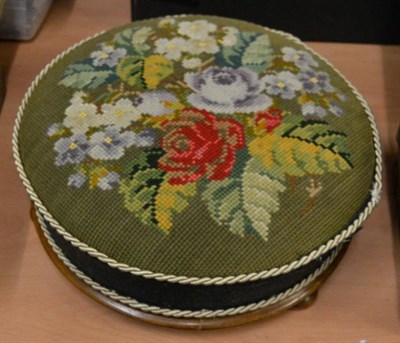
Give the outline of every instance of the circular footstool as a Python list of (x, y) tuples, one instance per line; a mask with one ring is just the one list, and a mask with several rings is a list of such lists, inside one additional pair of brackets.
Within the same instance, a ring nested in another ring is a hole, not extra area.
[(214, 328), (236, 325), (274, 315), (292, 307), (303, 307), (312, 303), (320, 286), (339, 263), (352, 237), (378, 202), (381, 189), (381, 152), (377, 130), (371, 110), (356, 89), (329, 63), (295, 38), (285, 33), (241, 21), (217, 17), (187, 15), (139, 21), (86, 39), (56, 57), (38, 76), (29, 89), (19, 110), (13, 137), (14, 154), (18, 171), (33, 203), (32, 216), (44, 247), (53, 261), (68, 279), (94, 299), (126, 314), (157, 324), (183, 328)]

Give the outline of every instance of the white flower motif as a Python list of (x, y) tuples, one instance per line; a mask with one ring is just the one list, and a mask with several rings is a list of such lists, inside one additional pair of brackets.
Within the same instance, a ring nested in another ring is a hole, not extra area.
[(174, 38), (170, 40), (165, 38), (162, 38), (155, 41), (156, 49), (155, 47), (155, 52), (164, 55), (171, 60), (175, 61), (180, 59), (182, 55), (182, 51), (183, 52), (187, 51), (188, 45), (187, 47), (187, 42), (185, 39), (181, 38)]
[(227, 26), (222, 28), (225, 33), (226, 33), (224, 37), (220, 40), (220, 43), (224, 46), (232, 46), (236, 44), (237, 42), (237, 38), (236, 34), (239, 32), (237, 28)]
[(146, 92), (138, 95), (134, 100), (134, 102), (138, 109), (141, 113), (150, 115), (154, 117), (165, 115), (167, 115), (173, 112), (173, 110), (170, 105), (178, 102), (179, 101), (176, 96), (166, 91), (162, 90), (156, 90), (154, 91)]
[(239, 30), (235, 27), (229, 26), (225, 26), (221, 28), (223, 29), (222, 30), (227, 34), (235, 34), (239, 33)]
[(95, 127), (99, 125), (99, 115), (97, 115), (97, 109), (94, 104), (76, 103), (72, 103), (65, 111), (66, 116), (63, 122), (64, 126), (70, 128), (74, 134), (86, 133), (89, 127)]
[(124, 48), (120, 48), (116, 49), (113, 46), (109, 45), (103, 44), (101, 50), (92, 52), (90, 56), (93, 60), (93, 65), (96, 66), (101, 66), (106, 65), (109, 67), (115, 67), (118, 63), (121, 58), (125, 56), (127, 52)]
[(196, 20), (190, 22), (186, 21), (179, 23), (178, 28), (178, 33), (185, 36), (196, 39), (202, 39), (208, 37), (209, 33), (213, 32), (217, 29), (216, 25), (205, 20)]
[(101, 117), (101, 123), (104, 125), (115, 125), (116, 127), (123, 128), (127, 127), (133, 122), (140, 118), (140, 112), (132, 103), (129, 99), (123, 98), (112, 104), (103, 104), (102, 109), (103, 114)]
[(204, 37), (206, 38), (201, 38), (191, 39), (187, 41), (187, 51), (194, 55), (200, 54), (204, 52), (204, 53), (213, 54), (217, 53), (219, 50), (219, 46), (218, 48), (217, 41), (212, 37)]
[(237, 37), (236, 35), (232, 35), (228, 34), (229, 35), (225, 35), (220, 41), (223, 46), (228, 46), (226, 47), (234, 46), (237, 42)]
[(158, 22), (158, 27), (161, 28), (167, 28), (174, 25), (175, 23), (176, 22), (174, 18), (167, 18), (169, 17), (162, 19)]
[(187, 59), (184, 59), (182, 62), (182, 66), (187, 69), (193, 69), (197, 68), (202, 64), (202, 60), (198, 58), (191, 58)]
[(71, 99), (70, 98), (70, 103), (78, 105), (79, 104), (83, 104), (84, 102), (83, 98), (86, 97), (87, 97), (87, 93), (86, 93), (83, 91), (76, 91), (73, 95)]

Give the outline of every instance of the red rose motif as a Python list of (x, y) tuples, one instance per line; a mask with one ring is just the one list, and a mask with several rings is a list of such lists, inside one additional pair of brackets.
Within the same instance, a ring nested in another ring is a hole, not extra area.
[(158, 162), (159, 167), (170, 175), (169, 183), (174, 184), (185, 184), (189, 182), (194, 182), (204, 175), (210, 180), (222, 180), (229, 175), (235, 162), (236, 154), (236, 150), (244, 147), (245, 140), (242, 125), (233, 119), (219, 118), (204, 110), (190, 109), (185, 109), (181, 111), (179, 119), (167, 121), (162, 124), (165, 134), (161, 141), (161, 147), (165, 152)]
[(278, 126), (279, 126), (283, 118), (281, 109), (269, 109), (266, 111), (257, 113), (256, 117), (255, 118), (255, 122), (256, 126), (262, 124), (267, 132), (271, 132)]

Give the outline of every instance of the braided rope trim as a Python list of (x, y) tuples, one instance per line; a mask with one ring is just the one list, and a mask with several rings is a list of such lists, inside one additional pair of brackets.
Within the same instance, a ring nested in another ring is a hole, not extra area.
[[(267, 270), (252, 273), (233, 276), (201, 277), (194, 277), (170, 275), (144, 270), (121, 263), (113, 259), (80, 241), (64, 229), (45, 207), (33, 188), (26, 174), (20, 157), (19, 146), (19, 130), (24, 110), (36, 86), (44, 76), (58, 61), (78, 47), (104, 33), (104, 31), (83, 40), (60, 54), (47, 65), (36, 78), (28, 89), (19, 108), (13, 132), (12, 146), (15, 163), (21, 179), (31, 199), (40, 213), (60, 234), (74, 246), (114, 268), (147, 278), (174, 283), (197, 285), (218, 285), (239, 283), (267, 278), (290, 272), (308, 263), (334, 248), (353, 235), (370, 214), (379, 201), (382, 188), (382, 153), (378, 131), (373, 114), (364, 98), (348, 80), (329, 62), (298, 39), (290, 34), (277, 30), (265, 28), (296, 43), (319, 58), (333, 69), (343, 80), (360, 102), (368, 117), (372, 131), (375, 156), (375, 167), (372, 187), (370, 191), (370, 200), (352, 223), (333, 238), (315, 250), (288, 264)], [(183, 17), (187, 15), (180, 15), (174, 17)]]
[(270, 298), (259, 302), (228, 309), (212, 310), (199, 310), (195, 311), (174, 309), (162, 308), (156, 306), (152, 306), (144, 303), (140, 303), (133, 298), (122, 296), (113, 290), (104, 287), (87, 276), (82, 272), (66, 257), (62, 251), (56, 244), (46, 227), (46, 225), (39, 211), (36, 212), (40, 226), (50, 246), (57, 256), (74, 275), (98, 292), (111, 299), (138, 310), (168, 317), (181, 318), (209, 318), (224, 317), (242, 314), (260, 309), (271, 305), (281, 301), (289, 297), (304, 288), (314, 280), (329, 267), (340, 251), (343, 246), (338, 246), (327, 260), (315, 271), (292, 288)]

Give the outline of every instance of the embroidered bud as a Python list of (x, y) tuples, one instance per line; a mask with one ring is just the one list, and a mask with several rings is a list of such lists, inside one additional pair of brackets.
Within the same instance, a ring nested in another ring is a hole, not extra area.
[(279, 109), (275, 109), (271, 108), (266, 111), (262, 112), (258, 112), (255, 119), (255, 124), (257, 128), (258, 129), (262, 129), (268, 131), (266, 132), (271, 132), (278, 126), (279, 126), (283, 118), (282, 111)]

